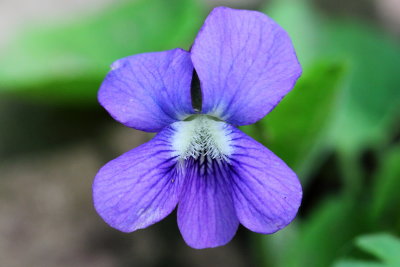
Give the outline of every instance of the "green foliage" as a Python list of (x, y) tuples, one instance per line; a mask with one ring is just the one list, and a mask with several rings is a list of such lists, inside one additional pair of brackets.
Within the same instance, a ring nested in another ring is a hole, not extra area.
[[(385, 265), (384, 264), (371, 262), (355, 260), (347, 260), (345, 261), (341, 261), (335, 264), (334, 267), (385, 267)], [(393, 267), (395, 267), (394, 265)]]
[(384, 232), (379, 234), (373, 234), (361, 236), (356, 239), (356, 246), (362, 250), (371, 254), (381, 261), (382, 263), (368, 261), (348, 260), (341, 260), (333, 266), (338, 267), (345, 267), (372, 266), (393, 267), (400, 266), (400, 239)]
[[(400, 64), (400, 49), (398, 44), (376, 29), (366, 24), (354, 21), (333, 21), (323, 20), (310, 6), (310, 1), (276, 0), (264, 10), (288, 31), (298, 52), (303, 68), (303, 75), (292, 92), (287, 95), (272, 113), (255, 125), (245, 127), (246, 132), (265, 144), (279, 156), (283, 158), (298, 174), (305, 189), (305, 195), (315, 194), (306, 188), (313, 181), (310, 174), (315, 173), (327, 153), (335, 154), (338, 161), (332, 167), (339, 168), (337, 179), (342, 179), (342, 190), (334, 197), (323, 196), (315, 207), (307, 207), (309, 214), (299, 218), (289, 228), (274, 235), (263, 237), (262, 241), (265, 266), (290, 267), (330, 266), (335, 260), (348, 253), (349, 245), (355, 237), (367, 232), (376, 231), (390, 231), (400, 233), (399, 199), (400, 177), (400, 152), (398, 144), (392, 148), (391, 143), (395, 135), (396, 120), (400, 118), (400, 78), (398, 71)], [(395, 257), (394, 248), (399, 252), (398, 241), (387, 235), (358, 238), (356, 245), (376, 256), (382, 261), (348, 260), (337, 262), (335, 266), (344, 267), (357, 267), (400, 266)], [(367, 150), (375, 157), (376, 170), (362, 160), (361, 155)]]
[(340, 97), (334, 112), (335, 116), (331, 121), (329, 139), (332, 144), (345, 153), (357, 153), (366, 146), (373, 146), (385, 142), (396, 117), (400, 115), (400, 97), (398, 67), (400, 63), (400, 47), (384, 34), (372, 27), (355, 21), (327, 21), (320, 18), (310, 5), (310, 1), (304, 0), (285, 0), (283, 1), (274, 1), (265, 9), (265, 13), (270, 15), (289, 32), (295, 46), (304, 69), (304, 76), (309, 70), (310, 62), (325, 60), (339, 62), (345, 62), (347, 71)]
[(358, 23), (345, 22), (336, 22), (330, 24), (326, 27), (323, 47), (327, 47), (326, 53), (334, 58), (346, 60), (349, 66), (349, 76), (336, 112), (336, 117), (333, 121), (332, 128), (332, 143), (336, 144), (340, 150), (358, 152), (366, 146), (372, 147), (385, 143), (396, 118), (400, 113), (400, 92), (399, 88), (400, 80), (398, 73), (398, 66), (400, 66), (400, 47), (383, 34), (370, 27), (364, 26)]
[(316, 160), (324, 150), (323, 138), (335, 105), (337, 93), (341, 87), (343, 77), (345, 70), (343, 64), (335, 63), (316, 63), (312, 68), (305, 71), (303, 75), (299, 80), (294, 90), (288, 94), (276, 108), (262, 120), (254, 125), (243, 127), (245, 131), (267, 146), (298, 172), (302, 173), (307, 172), (309, 162)]
[(400, 146), (397, 146), (388, 151), (382, 158), (382, 164), (374, 177), (373, 194), (373, 201), (371, 209), (371, 216), (375, 222), (382, 224), (386, 227), (391, 226), (384, 222), (381, 222), (383, 218), (392, 218), (391, 222), (395, 224), (393, 226), (396, 230), (400, 230), (400, 216), (399, 212), (400, 202), (400, 196), (399, 192), (400, 184)]
[(316, 208), (308, 218), (295, 228), (296, 232), (284, 245), (280, 254), (275, 253), (273, 248), (277, 246), (277, 241), (280, 240), (279, 236), (286, 233), (280, 232), (271, 237), (267, 236), (263, 237), (265, 244), (265, 249), (266, 253), (272, 251), (271, 255), (267, 254), (265, 257), (274, 259), (275, 264), (269, 266), (284, 267), (309, 267), (328, 266), (336, 257), (345, 244), (363, 230), (360, 225), (364, 211), (355, 205), (351, 200), (341, 197), (328, 198)]
[(97, 90), (101, 81), (109, 69), (109, 65), (117, 59), (137, 53), (170, 49), (180, 46), (188, 48), (205, 16), (195, 0), (139, 0), (126, 2), (111, 6), (100, 14), (63, 25), (56, 24), (27, 31), (14, 41), (7, 50), (0, 52), (0, 60), (6, 68), (0, 69), (0, 90), (31, 96), (44, 100), (59, 101), (71, 103), (90, 101), (94, 102)]
[(316, 12), (310, 5), (306, 4), (308, 0), (300, 1), (302, 0), (272, 0), (265, 10), (265, 13), (273, 19), (278, 22), (280, 26), (286, 30), (291, 38), (300, 62), (303, 67), (309, 67), (317, 57), (321, 50), (320, 42), (318, 35), (321, 30), (320, 18), (318, 16)]

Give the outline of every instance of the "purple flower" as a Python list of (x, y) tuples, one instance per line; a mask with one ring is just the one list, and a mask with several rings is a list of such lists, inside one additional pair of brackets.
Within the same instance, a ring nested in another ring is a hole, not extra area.
[[(269, 113), (292, 88), (302, 72), (291, 42), (286, 32), (270, 18), (259, 12), (218, 7), (210, 13), (189, 52), (181, 49), (135, 55), (115, 61), (99, 91), (98, 98), (103, 107), (118, 121), (129, 127), (149, 132), (159, 132), (152, 140), (128, 152), (106, 164), (97, 174), (93, 187), (95, 209), (109, 225), (123, 232), (130, 232), (147, 227), (163, 219), (177, 207), (178, 226), (186, 243), (193, 248), (204, 248), (224, 245), (232, 239), (240, 224), (253, 231), (265, 234), (271, 234), (287, 226), (296, 216), (302, 197), (302, 189), (295, 173), (280, 159), (265, 147), (234, 127), (254, 123)], [(196, 87), (197, 74), (201, 88)]]

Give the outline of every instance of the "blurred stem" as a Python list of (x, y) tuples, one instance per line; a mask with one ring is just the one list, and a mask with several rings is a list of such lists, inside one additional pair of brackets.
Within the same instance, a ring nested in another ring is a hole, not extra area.
[(363, 177), (363, 172), (361, 168), (359, 160), (358, 153), (351, 151), (339, 151), (338, 155), (339, 159), (341, 173), (344, 185), (344, 192), (346, 196), (350, 197), (358, 197), (362, 191)]
[(252, 255), (251, 255), (255, 262), (257, 262), (258, 266), (269, 267), (270, 265), (267, 259), (267, 248), (263, 239), (266, 236), (257, 235), (253, 235), (252, 233), (251, 237), (252, 251)]

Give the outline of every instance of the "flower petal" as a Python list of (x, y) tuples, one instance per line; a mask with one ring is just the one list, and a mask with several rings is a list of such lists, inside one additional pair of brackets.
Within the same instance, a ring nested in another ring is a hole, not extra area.
[(268, 234), (278, 231), (288, 225), (295, 217), (301, 202), (302, 194), (302, 189), (296, 174), (280, 159), (265, 147), (237, 129), (234, 129), (234, 151), (230, 158), (231, 166), (231, 175), (234, 201), (237, 215), (241, 224), (253, 231), (261, 233)]
[(182, 194), (178, 207), (178, 224), (182, 235), (187, 244), (196, 249), (214, 247), (224, 245), (232, 239), (236, 232), (239, 224), (232, 201), (231, 188), (227, 166), (223, 161), (211, 160), (203, 157), (203, 160), (194, 160), (192, 157), (185, 162), (186, 177)]
[(168, 127), (158, 134), (150, 141), (128, 152), (106, 164), (97, 174), (93, 186), (93, 195), (95, 208), (102, 218), (111, 226), (121, 231), (129, 232), (146, 227), (159, 221), (171, 213), (176, 206), (182, 186), (182, 175), (180, 175), (175, 167), (176, 159), (172, 157), (170, 141), (170, 137), (172, 130)]
[(202, 113), (218, 117), (235, 125), (251, 124), (262, 118), (276, 106), (279, 102), (293, 87), (301, 72), (301, 67), (298, 62), (295, 52), (290, 39), (286, 32), (270, 18), (260, 12), (217, 7), (210, 13), (198, 35), (191, 50), (192, 61), (201, 82), (203, 100)]
[(106, 77), (99, 91), (98, 96), (99, 101), (108, 112), (118, 121), (129, 127), (152, 132), (159, 131), (165, 126), (175, 121), (183, 119), (194, 112), (191, 102), (190, 86), (193, 72), (193, 67), (190, 58), (189, 52), (179, 49), (166, 51), (141, 54), (128, 57), (119, 60), (113, 63), (112, 69)]

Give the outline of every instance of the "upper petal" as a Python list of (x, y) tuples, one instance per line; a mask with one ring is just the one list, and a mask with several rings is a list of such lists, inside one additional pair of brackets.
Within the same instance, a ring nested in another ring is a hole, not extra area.
[(170, 138), (172, 131), (169, 126), (148, 142), (128, 152), (106, 164), (97, 174), (93, 186), (93, 195), (95, 208), (102, 218), (111, 226), (117, 229), (125, 232), (129, 232), (146, 227), (159, 221), (172, 212), (172, 210), (176, 207), (182, 186), (182, 177), (175, 168), (176, 160), (172, 155), (170, 142)]
[(267, 234), (275, 232), (281, 229), (290, 223), (296, 215), (301, 202), (302, 194), (302, 188), (296, 175), (284, 162), (265, 147), (237, 129), (233, 129), (234, 134), (233, 153), (230, 157), (233, 197), (235, 205), (236, 213), (241, 224), (253, 231)]
[(99, 101), (103, 106), (115, 119), (129, 127), (152, 132), (159, 131), (165, 126), (175, 121), (183, 119), (190, 114), (194, 113), (191, 102), (190, 85), (193, 71), (193, 67), (190, 58), (189, 52), (179, 49), (176, 49), (168, 51), (140, 54), (120, 59), (113, 63), (112, 69), (106, 77), (99, 91), (98, 96)]
[(195, 41), (191, 51), (192, 61), (201, 82), (203, 100), (202, 112), (218, 117), (235, 125), (251, 124), (262, 118), (277, 105), (280, 100), (292, 89), (301, 72), (301, 67), (298, 61), (290, 39), (286, 32), (270, 18), (259, 12), (218, 7), (213, 10), (207, 18)]

